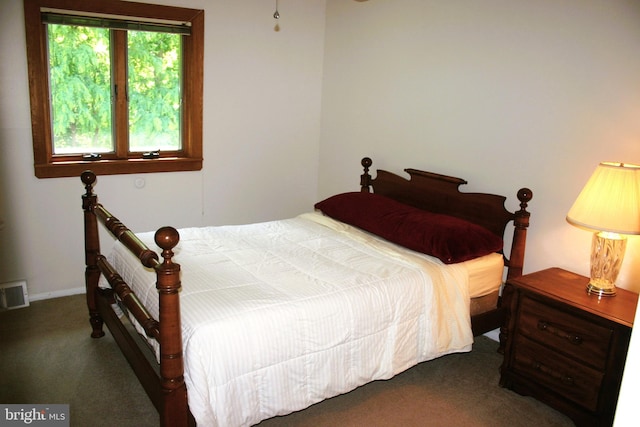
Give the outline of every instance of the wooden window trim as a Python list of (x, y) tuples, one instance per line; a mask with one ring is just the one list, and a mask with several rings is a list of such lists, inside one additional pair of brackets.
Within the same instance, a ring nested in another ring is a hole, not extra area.
[[(24, 0), (28, 71), (30, 94), (32, 129), (35, 176), (41, 178), (78, 176), (88, 168), (99, 175), (200, 170), (203, 162), (202, 153), (204, 37), (204, 10), (113, 0), (90, 1), (82, 0)], [(186, 37), (183, 46), (183, 61), (182, 150), (179, 156), (169, 155), (153, 159), (131, 158), (110, 159), (91, 161), (83, 161), (63, 156), (54, 156), (52, 152), (52, 143), (48, 72), (46, 31), (41, 19), (41, 8), (49, 8), (135, 17), (139, 18), (173, 20), (191, 23), (191, 35)]]

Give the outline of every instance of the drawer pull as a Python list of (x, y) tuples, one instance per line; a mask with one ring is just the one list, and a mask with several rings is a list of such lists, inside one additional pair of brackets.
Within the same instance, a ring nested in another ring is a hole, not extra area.
[(574, 385), (574, 380), (571, 376), (558, 373), (548, 368), (542, 363), (538, 361), (533, 361), (533, 368), (538, 371), (556, 380), (558, 380), (567, 385)]
[(538, 329), (543, 331), (547, 331), (561, 338), (565, 339), (571, 343), (577, 345), (582, 344), (583, 340), (581, 336), (573, 334), (568, 333), (562, 330), (551, 325), (547, 321), (539, 320), (537, 325)]

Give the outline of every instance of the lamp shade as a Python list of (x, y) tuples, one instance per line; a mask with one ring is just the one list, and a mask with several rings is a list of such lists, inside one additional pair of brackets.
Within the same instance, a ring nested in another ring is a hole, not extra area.
[(566, 216), (568, 222), (575, 226), (598, 232), (604, 231), (622, 234), (640, 234), (640, 165), (608, 162), (602, 162), (597, 167)]

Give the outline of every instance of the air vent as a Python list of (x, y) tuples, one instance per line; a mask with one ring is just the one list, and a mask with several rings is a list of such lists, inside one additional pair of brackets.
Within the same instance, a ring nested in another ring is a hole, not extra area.
[(26, 283), (25, 281), (17, 281), (8, 283), (0, 284), (0, 311), (25, 307), (29, 305)]

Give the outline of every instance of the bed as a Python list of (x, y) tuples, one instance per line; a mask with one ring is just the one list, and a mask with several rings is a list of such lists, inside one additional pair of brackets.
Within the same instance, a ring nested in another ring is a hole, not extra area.
[[(155, 232), (135, 234), (99, 202), (93, 188), (98, 178), (90, 170), (82, 173), (87, 301), (93, 338), (104, 336), (103, 325), (107, 325), (160, 415), (162, 426), (204, 425), (209, 426), (253, 425), (264, 419), (293, 412), (375, 380), (388, 379), (414, 365), (449, 353), (470, 351), (474, 337), (499, 327), (504, 315), (499, 296), (502, 280), (522, 274), (529, 214), (527, 207), (533, 193), (524, 187), (517, 192), (520, 208), (512, 213), (505, 208), (505, 196), (460, 192), (463, 179), (407, 168), (409, 179), (380, 169), (374, 178), (368, 173), (373, 161), (363, 158), (360, 191), (338, 194), (317, 203), (310, 211), (290, 219), (243, 225), (176, 229), (164, 226)], [(100, 223), (117, 239), (106, 256), (100, 250)], [(505, 234), (512, 236), (508, 246), (503, 243)], [(148, 248), (160, 247), (160, 255)]]

